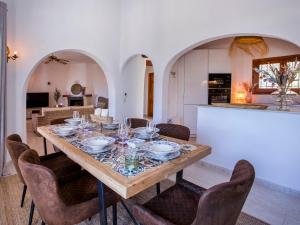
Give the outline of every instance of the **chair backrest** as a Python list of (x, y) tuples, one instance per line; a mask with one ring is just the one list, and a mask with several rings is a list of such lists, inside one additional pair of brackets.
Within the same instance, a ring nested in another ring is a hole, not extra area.
[(101, 117), (108, 117), (109, 115), (109, 110), (107, 109), (102, 109), (101, 112)]
[(145, 119), (137, 118), (128, 118), (131, 122), (131, 128), (145, 127), (147, 126), (147, 122), (149, 122)]
[(5, 142), (6, 142), (6, 146), (16, 170), (17, 174), (21, 181), (22, 182), (25, 184), (23, 177), (20, 171), (19, 165), (18, 164), (18, 160), (21, 154), (28, 149), (30, 149), (30, 148), (27, 144), (23, 143), (21, 137), (17, 134), (13, 134), (8, 136), (7, 135)]
[(156, 127), (160, 130), (159, 133), (159, 134), (170, 137), (179, 139), (188, 141), (190, 137), (190, 132), (189, 128), (182, 125), (175, 124), (161, 123), (162, 124), (157, 124)]
[(102, 116), (101, 115), (102, 108), (96, 108), (94, 112), (94, 115), (98, 116)]
[(69, 117), (63, 117), (65, 118), (60, 118), (54, 119), (50, 121), (50, 125), (64, 124), (66, 119), (71, 118)]
[(240, 160), (235, 166), (233, 173), (229, 182), (223, 183), (212, 187), (206, 190), (199, 200), (197, 215), (192, 225), (235, 225), (248, 195), (251, 189), (255, 176), (255, 172), (253, 167), (248, 161), (244, 160)]
[(59, 188), (57, 179), (54, 173), (48, 168), (42, 165), (41, 164), (40, 159), (36, 151), (31, 149), (29, 149), (22, 153), (19, 159), (19, 166), (22, 174), (31, 196), (37, 208), (39, 213), (42, 218), (46, 223), (50, 224), (54, 216), (59, 222), (59, 220), (63, 221), (63, 214), (65, 209), (65, 205), (59, 196)]

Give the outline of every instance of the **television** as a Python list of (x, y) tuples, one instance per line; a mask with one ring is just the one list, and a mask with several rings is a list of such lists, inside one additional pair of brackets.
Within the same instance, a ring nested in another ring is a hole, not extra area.
[(48, 107), (49, 105), (49, 93), (47, 92), (39, 92), (37, 93), (27, 93), (26, 102), (26, 108), (35, 108)]

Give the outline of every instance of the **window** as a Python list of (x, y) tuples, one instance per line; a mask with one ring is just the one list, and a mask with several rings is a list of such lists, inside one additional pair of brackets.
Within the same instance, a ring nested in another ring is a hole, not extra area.
[[(293, 66), (294, 66), (296, 58), (300, 61), (300, 55), (291, 55), (289, 56), (275, 57), (271, 58), (257, 59), (253, 60), (253, 68), (257, 68), (262, 69), (268, 71), (269, 69), (268, 63), (279, 69), (286, 65)], [(255, 94), (270, 94), (274, 91), (276, 87), (272, 86), (272, 84), (266, 81), (264, 81), (260, 78), (260, 74), (257, 73), (253, 70), (253, 77), (252, 82), (255, 87), (254, 91), (252, 92)], [(299, 72), (297, 80), (293, 82), (291, 86), (292, 90), (297, 92), (300, 93), (300, 74)]]

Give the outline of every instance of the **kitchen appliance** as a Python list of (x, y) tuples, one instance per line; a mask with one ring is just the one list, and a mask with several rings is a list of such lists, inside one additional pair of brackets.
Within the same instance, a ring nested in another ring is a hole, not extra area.
[(209, 105), (213, 103), (230, 103), (231, 95), (231, 74), (227, 73), (210, 73), (209, 75), (208, 88), (208, 103)]

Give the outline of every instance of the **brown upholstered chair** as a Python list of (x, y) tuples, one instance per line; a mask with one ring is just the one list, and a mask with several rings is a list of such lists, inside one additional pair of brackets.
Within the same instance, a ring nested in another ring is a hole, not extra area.
[[(81, 174), (63, 183), (58, 182), (58, 178), (52, 170), (42, 165), (39, 157), (35, 150), (28, 149), (19, 157), (19, 166), (30, 193), (41, 217), (43, 221), (42, 224), (57, 225), (67, 225), (76, 224), (92, 216), (98, 212), (99, 201), (96, 183), (96, 179), (86, 172), (82, 170)], [(116, 218), (116, 204), (121, 198), (111, 190), (106, 188), (105, 193), (106, 207), (113, 206), (114, 215)], [(117, 221), (115, 217), (113, 221)]]
[[(53, 170), (56, 175), (62, 182), (70, 177), (75, 176), (81, 169), (81, 167), (61, 153), (55, 153), (44, 156), (40, 156), (40, 160), (43, 165)], [(16, 170), (17, 174), (19, 178), (23, 184), (23, 191), (21, 201), (21, 207), (23, 207), (25, 197), (27, 189), (27, 186), (20, 171), (19, 165), (18, 164), (18, 160), (21, 154), (31, 148), (27, 144), (23, 143), (21, 137), (17, 134), (11, 134), (6, 139), (6, 145)], [(32, 203), (32, 205), (30, 214), (29, 225), (31, 222), (34, 208)]]
[(156, 127), (160, 130), (159, 133), (159, 134), (170, 137), (179, 139), (188, 141), (190, 136), (190, 132), (189, 128), (182, 125), (175, 124), (161, 123), (162, 124), (157, 124)]
[(133, 214), (140, 223), (144, 225), (235, 225), (253, 183), (255, 175), (253, 166), (248, 162), (244, 160), (240, 160), (236, 165), (232, 174), (230, 181), (225, 183), (219, 184), (208, 189), (202, 188), (182, 179), (181, 179), (173, 186), (152, 199), (143, 205), (134, 205), (133, 210)]
[(147, 122), (149, 122), (145, 119), (137, 118), (129, 118), (129, 119), (131, 122), (131, 128), (145, 127), (147, 126)]
[[(50, 125), (53, 125), (64, 124), (66, 119), (71, 118), (69, 117), (64, 117), (66, 118), (62, 118), (54, 119), (50, 121)], [(55, 152), (61, 152), (61, 151), (57, 146), (53, 145), (53, 148)]]
[(50, 121), (50, 125), (64, 124), (66, 119), (71, 118), (69, 117), (63, 117), (65, 118), (60, 118), (54, 119)]
[[(190, 132), (189, 128), (182, 125), (165, 123), (161, 123), (156, 125), (156, 126), (159, 130), (159, 134), (162, 135), (166, 136), (183, 140), (188, 141), (190, 136)], [(160, 192), (160, 183), (158, 183), (156, 184), (157, 194), (161, 193)]]

